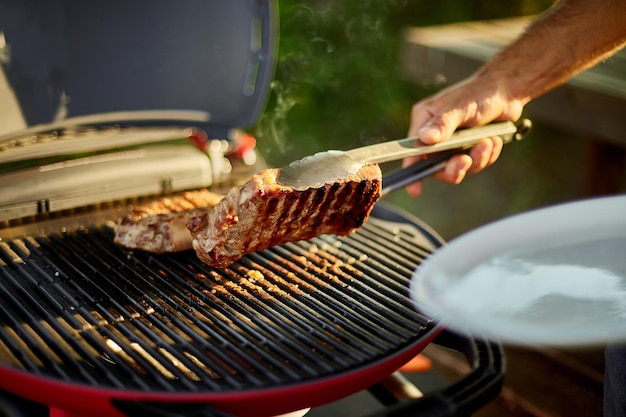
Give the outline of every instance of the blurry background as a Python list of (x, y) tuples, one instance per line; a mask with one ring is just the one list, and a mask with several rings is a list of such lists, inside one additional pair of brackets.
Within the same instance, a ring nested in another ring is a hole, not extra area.
[[(411, 104), (443, 88), (444, 84), (422, 85), (406, 80), (400, 70), (402, 32), (405, 28), (537, 14), (549, 7), (553, 2), (546, 0), (520, 0), (505, 2), (450, 0), (436, 2), (423, 0), (308, 0), (280, 0), (280, 39), (277, 69), (267, 108), (254, 130), (260, 151), (271, 166), (279, 166), (313, 153), (329, 149), (343, 149), (407, 136)], [(417, 199), (409, 198), (403, 189), (386, 198), (422, 219), (448, 240), (463, 232), (493, 220), (528, 209), (580, 197), (581, 170), (585, 149), (584, 140), (535, 122), (532, 133), (522, 142), (506, 146), (499, 160), (491, 167), (455, 186), (430, 179), (426, 181), (422, 196)]]
[[(281, 166), (307, 155), (329, 149), (344, 149), (407, 136), (411, 106), (415, 102), (444, 88), (445, 84), (421, 84), (405, 79), (401, 70), (403, 31), (407, 28), (539, 14), (554, 3), (546, 0), (515, 0), (504, 2), (469, 0), (430, 1), (426, 0), (279, 0), (281, 22), (278, 65), (267, 109), (254, 129), (260, 151), (271, 166)], [(533, 119), (533, 130), (523, 141), (506, 146), (497, 162), (482, 172), (467, 178), (459, 185), (446, 184), (430, 179), (425, 181), (423, 195), (415, 200), (402, 189), (385, 198), (406, 211), (420, 218), (447, 240), (485, 224), (520, 212), (589, 196), (590, 185), (597, 176), (589, 176), (590, 172), (613, 172), (604, 166), (590, 163), (596, 144), (588, 135), (584, 136), (567, 123), (557, 126)], [(507, 347), (507, 380), (501, 397), (478, 415), (540, 416), (600, 415), (602, 406), (602, 374), (604, 366), (601, 346), (587, 350), (565, 350)], [(615, 155), (617, 187), (626, 190), (621, 148)], [(622, 58), (617, 63), (619, 79), (626, 78), (622, 69), (626, 59)], [(450, 365), (443, 361), (438, 369), (450, 372)], [(576, 97), (565, 95), (565, 99), (576, 102)], [(604, 111), (596, 107), (595, 113)], [(619, 84), (611, 86), (619, 90)]]

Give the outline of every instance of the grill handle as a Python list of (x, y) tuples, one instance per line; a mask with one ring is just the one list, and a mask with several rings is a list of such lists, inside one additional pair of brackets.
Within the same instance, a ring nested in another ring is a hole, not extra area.
[[(365, 417), (403, 417), (408, 416), (433, 417), (467, 417), (498, 396), (502, 388), (505, 371), (505, 356), (503, 348), (499, 343), (479, 340), (463, 336), (445, 330), (432, 342), (441, 346), (463, 353), (473, 370), (455, 383), (439, 391), (428, 394), (420, 398), (396, 402), (390, 405), (389, 396), (378, 399), (386, 405), (384, 410), (369, 415)], [(375, 385), (369, 391), (376, 396), (379, 391)]]

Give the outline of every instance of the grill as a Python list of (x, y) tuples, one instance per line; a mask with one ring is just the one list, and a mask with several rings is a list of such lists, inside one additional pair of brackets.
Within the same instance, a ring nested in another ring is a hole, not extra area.
[[(339, 398), (371, 384), (362, 372), (384, 372), (391, 373), (418, 352), (442, 330), (414, 308), (407, 292), (412, 272), (442, 241), (417, 220), (405, 218), (380, 202), (363, 228), (348, 237), (325, 236), (284, 245), (248, 255), (225, 270), (212, 268), (198, 260), (193, 251), (161, 255), (125, 249), (113, 244), (114, 220), (101, 220), (124, 211), (118, 206), (114, 209), (66, 215), (3, 229), (0, 247), (0, 367), (13, 377), (0, 382), (0, 386), (32, 399), (32, 377), (38, 385), (47, 380), (58, 393), (58, 384), (66, 384), (71, 390), (96, 388), (122, 399), (133, 393), (148, 393), (156, 398), (182, 393), (186, 399), (220, 403), (228, 395), (260, 396), (248, 412), (259, 416), (257, 406), (262, 403), (268, 411), (300, 408), (329, 400), (327, 394), (319, 399), (313, 385), (326, 392), (329, 383), (337, 388), (330, 398)], [(43, 400), (54, 407), (84, 410), (74, 396), (43, 396)], [(298, 392), (304, 387), (306, 392), (276, 406), (270, 404), (290, 391)], [(94, 407), (85, 395), (86, 408)], [(42, 401), (42, 392), (34, 397)]]
[(436, 242), (426, 240), (418, 228), (373, 218), (362, 230), (347, 238), (325, 236), (305, 242), (289, 244), (248, 256), (228, 269), (213, 269), (200, 262), (193, 252), (156, 256), (146, 253), (128, 251), (112, 244), (113, 225), (87, 226), (43, 236), (28, 236), (1, 242), (0, 295), (4, 301), (0, 309), (0, 348), (6, 365), (60, 381), (117, 389), (204, 392), (221, 392), (278, 387), (342, 372), (401, 350), (433, 330), (434, 322), (416, 312), (408, 297), (408, 284), (411, 273), (433, 249)]
[[(192, 251), (160, 255), (124, 249), (113, 243), (114, 224), (138, 202), (207, 186), (218, 192), (244, 181), (264, 165), (254, 152), (254, 140), (237, 129), (252, 124), (261, 112), (274, 66), (276, 3), (271, 0), (213, 2), (190, 0), (185, 8), (165, 0), (146, 3), (115, 0), (88, 6), (74, 0), (63, 0), (45, 8), (17, 1), (1, 5), (17, 19), (11, 26), (0, 21), (0, 76), (9, 80), (6, 106), (18, 116), (10, 126), (0, 125), (0, 325), (0, 410), (6, 398), (39, 402), (52, 417), (114, 417), (134, 415), (245, 416), (265, 417), (326, 403), (368, 388), (385, 405), (395, 404), (390, 391), (379, 384), (435, 339), (465, 353), (474, 371), (462, 380), (424, 402), (399, 402), (389, 409), (389, 416), (411, 415), (423, 409), (435, 415), (466, 415), (498, 394), (504, 369), (499, 346), (450, 335), (436, 321), (419, 313), (409, 298), (410, 275), (443, 241), (420, 221), (379, 202), (365, 226), (348, 237), (325, 236), (279, 246), (245, 256), (227, 269), (214, 269), (200, 262)], [(38, 57), (41, 73), (55, 76), (31, 79), (18, 71), (29, 67), (29, 51), (50, 51), (50, 56)], [(33, 23), (45, 28), (45, 48), (29, 29)]]
[[(443, 242), (419, 220), (407, 216), (380, 202), (365, 225), (350, 237), (325, 236), (275, 247), (247, 255), (227, 269), (214, 269), (200, 262), (192, 251), (161, 255), (125, 249), (113, 244), (114, 217), (122, 214), (121, 205), (108, 210), (87, 210), (0, 229), (0, 356), (1, 388), (62, 411), (59, 416), (118, 416), (111, 403), (128, 415), (144, 415), (146, 401), (176, 401), (175, 411), (193, 404), (207, 404), (241, 416), (270, 416), (290, 410), (319, 405), (367, 388), (386, 405), (394, 404), (394, 394), (384, 385), (369, 386), (395, 371), (436, 337), (445, 345), (465, 353), (475, 371), (440, 395), (422, 403), (401, 403), (408, 409), (392, 410), (389, 415), (402, 416), (444, 406), (449, 410), (474, 410), (499, 392), (503, 366), (498, 346), (441, 334), (441, 327), (432, 319), (417, 312), (408, 296), (408, 287), (412, 271)], [(138, 395), (141, 400), (139, 409), (128, 408)]]

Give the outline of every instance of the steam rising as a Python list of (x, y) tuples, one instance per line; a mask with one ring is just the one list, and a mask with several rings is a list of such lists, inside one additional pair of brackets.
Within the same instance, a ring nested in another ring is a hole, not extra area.
[(286, 148), (287, 144), (285, 139), (290, 136), (288, 133), (289, 129), (287, 123), (287, 116), (289, 112), (296, 104), (296, 100), (292, 97), (290, 93), (285, 91), (283, 84), (279, 81), (273, 81), (271, 84), (271, 93), (275, 98), (275, 104), (265, 112), (261, 118), (260, 124), (261, 128), (257, 130), (257, 137), (265, 145), (276, 149), (282, 154), (286, 153)]
[(359, 0), (302, 2), (293, 0), (283, 0), (280, 5), (280, 31), (279, 54), (275, 78), (266, 110), (254, 132), (258, 140), (259, 150), (271, 166), (283, 166), (294, 160), (330, 149), (346, 149), (378, 142), (385, 138), (403, 137), (407, 132), (410, 108), (414, 101), (423, 95), (421, 86), (412, 85), (402, 80), (397, 69), (396, 47), (404, 24), (397, 19), (404, 18), (406, 2), (399, 0)]

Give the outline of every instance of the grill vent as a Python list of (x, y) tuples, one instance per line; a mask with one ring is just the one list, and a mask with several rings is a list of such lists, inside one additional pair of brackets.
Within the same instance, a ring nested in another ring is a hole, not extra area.
[(434, 327), (434, 323), (414, 310), (408, 296), (409, 275), (436, 246), (424, 239), (421, 231), (412, 225), (371, 218), (361, 230), (346, 238), (325, 236), (307, 241), (291, 243), (249, 255), (225, 270), (213, 269), (200, 262), (192, 252), (154, 256), (148, 253), (128, 251), (112, 244), (113, 230), (109, 224), (35, 237), (31, 236), (0, 242), (0, 358), (2, 365), (66, 382), (124, 389), (201, 392), (273, 387), (333, 375), (375, 361), (415, 342)]

